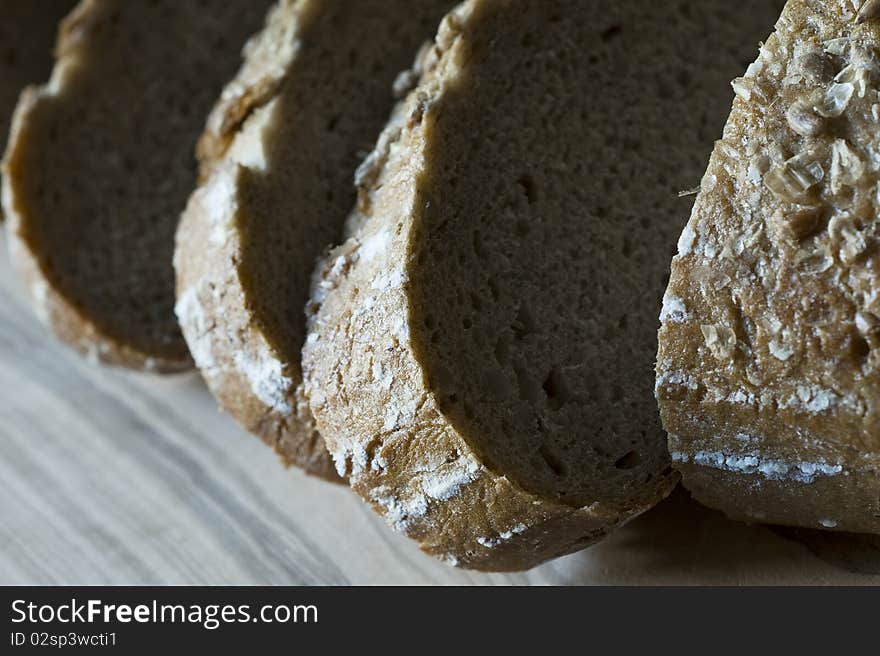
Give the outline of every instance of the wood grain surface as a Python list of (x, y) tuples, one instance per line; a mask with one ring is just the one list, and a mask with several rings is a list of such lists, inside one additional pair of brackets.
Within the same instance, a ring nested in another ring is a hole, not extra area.
[(28, 309), (23, 291), (7, 265), (5, 238), (0, 241), (0, 584), (808, 584), (880, 584), (880, 549), (875, 539), (785, 531), (735, 523), (694, 503), (683, 491), (594, 547), (525, 573), (486, 575), (453, 569), (422, 554), (413, 543), (392, 532), (351, 492), (282, 468), (269, 450), (220, 412), (196, 374), (164, 378), (96, 367), (54, 342)]

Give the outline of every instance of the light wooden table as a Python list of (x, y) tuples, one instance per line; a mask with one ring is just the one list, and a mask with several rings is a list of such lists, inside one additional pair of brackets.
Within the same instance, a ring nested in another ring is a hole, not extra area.
[(326, 484), (281, 467), (271, 452), (219, 411), (196, 374), (163, 378), (95, 367), (54, 342), (32, 316), (7, 262), (5, 238), (0, 241), (0, 584), (569, 584), (796, 583), (879, 584), (880, 562), (870, 554), (840, 552), (830, 560), (846, 561), (846, 569), (815, 556), (801, 543), (783, 538), (770, 529), (737, 524), (694, 504), (683, 492), (591, 549), (518, 575), (483, 575), (450, 568), (427, 557), (406, 539), (393, 533), (348, 489)]

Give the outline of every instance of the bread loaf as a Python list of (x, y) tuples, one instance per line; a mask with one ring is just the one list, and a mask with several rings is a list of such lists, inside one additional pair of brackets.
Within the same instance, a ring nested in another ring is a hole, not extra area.
[(309, 404), (341, 474), (392, 526), (418, 541), (427, 552), (463, 567), (491, 570), (522, 569), (589, 545), (662, 499), (676, 485), (652, 392), (657, 316), (672, 248), (689, 203), (676, 192), (701, 175), (713, 132), (723, 124), (730, 98), (728, 82), (779, 10), (767, 2), (622, 3), (564, 0), (469, 0), (444, 20), (421, 81), (391, 123), (362, 170), (359, 208), (350, 221), (350, 239), (331, 253), (317, 274), (303, 363)]
[(222, 407), (247, 428), (276, 449), (283, 461), (328, 479), (339, 480), (301, 393), (300, 355), (305, 331), (305, 308), (314, 261), (341, 236), (343, 223), (355, 201), (354, 174), (359, 163), (384, 124), (394, 103), (392, 88), (398, 75), (409, 67), (419, 46), (430, 39), (444, 13), (455, 4), (450, 0), (283, 0), (276, 5), (266, 29), (248, 48), (243, 69), (228, 86), (210, 118), (199, 147), (204, 179), (185, 213), (177, 239), (178, 317), (199, 369)]
[(756, 62), (734, 84), (737, 95), (721, 140), (716, 145), (691, 218), (680, 239), (663, 308), (657, 371), (657, 393), (674, 460), (691, 492), (701, 501), (738, 519), (880, 534), (880, 250), (878, 214), (880, 91), (880, 9), (877, 2), (790, 0)]
[(247, 37), (262, 24), (269, 0), (207, 0), (203, 2), (84, 0), (62, 24), (51, 83), (25, 92), (18, 107), (4, 164), (3, 204), (8, 218), (12, 259), (30, 291), (37, 313), (59, 337), (95, 360), (142, 369), (172, 371), (192, 366), (174, 314), (174, 278), (172, 264), (174, 230), (197, 176), (193, 152), (207, 113), (240, 61), (240, 50)]
[[(10, 120), (21, 90), (29, 84), (40, 82), (48, 78), (52, 64), (52, 49), (55, 39), (58, 23), (74, 6), (75, 0), (7, 0), (0, 3), (0, 154), (5, 148)], [(4, 218), (0, 210), (0, 222)]]

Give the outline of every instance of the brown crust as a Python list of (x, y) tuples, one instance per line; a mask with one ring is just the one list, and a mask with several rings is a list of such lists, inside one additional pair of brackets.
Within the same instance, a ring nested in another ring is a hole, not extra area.
[[(876, 221), (876, 117), (871, 118), (871, 103), (877, 102), (880, 27), (876, 20), (856, 21), (856, 8), (847, 0), (822, 3), (790, 0), (758, 61), (734, 85), (739, 97), (711, 160), (689, 224), (680, 241), (664, 305), (657, 366), (657, 391), (664, 427), (670, 432), (670, 449), (687, 486), (699, 500), (738, 519), (880, 534), (880, 372), (873, 316), (880, 310)], [(785, 176), (802, 165), (809, 169), (805, 190)], [(874, 165), (852, 163), (856, 156)], [(854, 215), (861, 225), (847, 223)]]
[(498, 3), (470, 0), (445, 18), (436, 41), (435, 60), (379, 141), (380, 145), (368, 161), (374, 168), (360, 176), (369, 186), (361, 192), (360, 211), (349, 222), (354, 235), (327, 258), (314, 283), (312, 316), (303, 362), (307, 394), (319, 428), (341, 472), (360, 495), (395, 528), (419, 542), (422, 550), (458, 566), (487, 571), (521, 570), (590, 545), (616, 527), (647, 509), (671, 490), (678, 478), (672, 475), (651, 502), (639, 507), (614, 507), (599, 501), (581, 509), (542, 498), (525, 490), (483, 464), (465, 438), (448, 421), (427, 385), (409, 335), (410, 298), (407, 291), (413, 225), (423, 202), (418, 190), (419, 173), (426, 167), (425, 146), (438, 121), (437, 101), (466, 64), (460, 40)]
[(270, 11), (264, 30), (253, 37), (244, 47), (244, 62), (236, 76), (225, 88), (222, 95), (208, 117), (205, 129), (198, 142), (196, 153), (201, 166), (202, 183), (207, 178), (212, 167), (224, 159), (235, 139), (245, 128), (245, 123), (257, 110), (271, 102), (280, 92), (300, 39), (324, 8), (321, 3), (313, 0), (280, 0)]
[(115, 8), (112, 0), (81, 0), (72, 12), (61, 21), (59, 25), (58, 40), (54, 52), (56, 59), (60, 59), (75, 54), (76, 49), (86, 42), (91, 32), (105, 20)]
[(178, 229), (175, 254), (178, 300), (177, 313), (185, 339), (205, 380), (222, 409), (275, 450), (285, 464), (332, 482), (341, 482), (300, 391), (300, 373), (285, 364), (270, 345), (249, 308), (238, 267), (241, 250), (240, 225), (246, 225), (235, 198), (243, 186), (247, 167), (237, 161), (234, 146), (237, 140), (260, 139), (262, 128), (275, 120), (272, 101), (277, 97), (301, 34), (321, 4), (312, 0), (278, 3), (271, 12), (265, 29), (247, 44), (245, 61), (236, 78), (229, 83), (208, 119), (206, 129), (197, 146), (201, 169), (200, 185), (191, 198)]
[[(197, 366), (220, 406), (229, 413), (246, 429), (274, 448), (286, 465), (295, 465), (309, 473), (334, 482), (341, 482), (306, 407), (291, 380), (287, 378), (247, 308), (245, 296), (236, 268), (240, 244), (237, 230), (225, 230), (221, 239), (214, 231), (220, 221), (229, 227), (235, 222), (233, 203), (229, 204), (229, 215), (219, 217), (204, 206), (211, 194), (238, 188), (236, 180), (243, 170), (238, 164), (228, 163), (217, 167), (206, 183), (193, 194), (179, 227), (175, 260), (179, 290), (177, 312)], [(214, 318), (222, 316), (222, 323)]]
[(258, 109), (264, 106), (277, 96), (283, 78), (270, 75), (246, 85), (242, 92), (222, 101), (213, 111), (209, 120), (208, 128), (202, 135), (198, 143), (196, 153), (202, 167), (202, 177), (203, 181), (209, 172), (211, 165), (223, 159), (235, 137), (242, 129), (247, 119)]
[[(865, 490), (877, 489), (876, 476), (863, 470), (850, 471), (842, 482), (833, 477), (818, 476), (809, 484), (788, 480), (768, 480), (756, 485), (740, 474), (690, 462), (677, 465), (690, 492), (703, 504), (724, 511), (731, 519), (787, 526), (806, 526), (814, 528), (847, 531), (855, 527), (862, 532), (878, 533), (876, 527), (880, 525), (880, 498), (865, 495)], [(873, 517), (874, 526), (866, 525), (865, 516)], [(791, 513), (796, 509), (797, 515)]]

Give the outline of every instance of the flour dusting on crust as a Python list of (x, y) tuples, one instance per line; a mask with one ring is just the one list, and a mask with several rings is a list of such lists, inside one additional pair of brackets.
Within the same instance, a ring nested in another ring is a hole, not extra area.
[(674, 461), (685, 463), (692, 462), (698, 465), (749, 475), (758, 474), (769, 480), (790, 480), (807, 484), (811, 483), (819, 476), (835, 476), (845, 472), (842, 465), (823, 462), (791, 462), (778, 459), (767, 458), (759, 454), (726, 454), (719, 451), (699, 451), (694, 454), (673, 451), (671, 454)]

